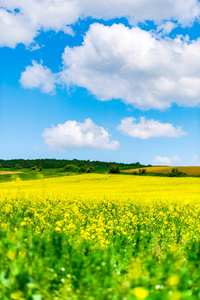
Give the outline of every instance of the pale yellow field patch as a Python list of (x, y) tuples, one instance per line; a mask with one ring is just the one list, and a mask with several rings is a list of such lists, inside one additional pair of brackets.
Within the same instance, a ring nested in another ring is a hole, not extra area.
[(21, 173), (23, 172), (15, 171), (0, 171), (0, 175), (14, 174)]
[(182, 166), (178, 167), (160, 166), (157, 166), (153, 167), (148, 167), (135, 169), (125, 170), (121, 172), (128, 173), (139, 172), (139, 169), (146, 169), (147, 173), (162, 173), (167, 174), (165, 173), (170, 173), (173, 168), (177, 168), (178, 170), (183, 172), (187, 174), (188, 175), (200, 175), (200, 166)]

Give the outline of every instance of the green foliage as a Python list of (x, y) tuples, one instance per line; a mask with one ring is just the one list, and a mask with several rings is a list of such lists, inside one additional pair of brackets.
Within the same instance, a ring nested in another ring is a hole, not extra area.
[(146, 169), (139, 169), (139, 174), (145, 174), (146, 173)]
[(94, 167), (90, 166), (87, 170), (87, 173), (92, 173), (94, 171)]
[(74, 165), (78, 167), (86, 166), (89, 168), (91, 165), (97, 172), (98, 170), (103, 173), (104, 173), (108, 171), (110, 166), (114, 164), (119, 166), (122, 169), (134, 168), (145, 167), (145, 166), (140, 164), (139, 162), (127, 164), (123, 163), (105, 162), (101, 161), (79, 160), (75, 159), (71, 160), (67, 160), (61, 159), (60, 160), (54, 159), (41, 159), (29, 160), (20, 159), (4, 160), (0, 159), (0, 165), (1, 163), (3, 168), (15, 168), (16, 165), (22, 166), (24, 168), (30, 168), (33, 166), (38, 166), (36, 167), (42, 166), (43, 169), (59, 169), (63, 168), (67, 165)]
[(120, 169), (118, 165), (111, 165), (109, 169), (109, 173), (114, 174), (119, 174), (120, 173)]
[(24, 167), (20, 166), (22, 165), (16, 164), (14, 168), (17, 169), (22, 169)]
[(82, 173), (86, 173), (87, 171), (87, 166), (83, 166), (79, 168), (78, 171), (78, 172)]
[(183, 172), (178, 170), (178, 168), (173, 168), (171, 171), (171, 173), (167, 173), (167, 176), (170, 177), (182, 177), (186, 176), (186, 173)]
[(63, 168), (62, 169), (61, 171), (64, 172), (70, 172), (75, 173), (79, 171), (79, 168), (77, 166), (73, 165), (67, 165)]
[(0, 170), (2, 168), (2, 164), (0, 164)]
[(39, 171), (40, 173), (43, 169), (42, 166), (39, 166)]
[(35, 171), (37, 168), (37, 166), (33, 166), (32, 168), (31, 166), (31, 171)]

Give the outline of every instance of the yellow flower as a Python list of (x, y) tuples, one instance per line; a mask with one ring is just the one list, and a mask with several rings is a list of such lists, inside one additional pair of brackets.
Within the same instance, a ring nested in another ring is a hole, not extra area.
[(7, 256), (10, 260), (14, 260), (15, 258), (15, 252), (11, 250), (9, 250), (7, 254)]
[(24, 293), (21, 291), (19, 290), (15, 292), (10, 295), (11, 297), (11, 299), (18, 300), (23, 300), (24, 299), (23, 295), (24, 297)]
[(178, 284), (180, 280), (180, 277), (178, 275), (174, 275), (170, 277), (167, 279), (167, 284), (171, 286), (179, 285)]
[(147, 298), (149, 294), (148, 290), (147, 290), (142, 287), (137, 287), (133, 289), (131, 293), (135, 296), (136, 296), (137, 299), (141, 300)]
[(61, 228), (57, 226), (55, 229), (56, 232), (60, 232), (61, 230)]

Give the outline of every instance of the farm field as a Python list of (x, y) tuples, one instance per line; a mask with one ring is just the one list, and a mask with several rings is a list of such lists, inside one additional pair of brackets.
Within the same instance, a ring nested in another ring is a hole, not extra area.
[[(165, 166), (154, 166), (152, 167), (145, 167), (147, 173), (161, 173), (165, 174), (170, 173), (173, 168), (174, 167)], [(178, 168), (178, 170), (187, 174), (188, 175), (200, 175), (200, 166), (182, 166), (180, 167), (176, 167), (174, 168)], [(122, 170), (122, 172), (127, 173), (139, 172), (139, 168), (137, 169)]]
[(114, 299), (133, 300), (150, 299), (177, 300), (186, 299), (191, 300), (200, 298), (200, 178), (177, 178), (123, 175), (87, 174), (44, 179), (23, 181), (19, 179), (11, 182), (0, 183), (0, 299), (6, 300), (15, 299), (41, 300), (84, 299), (94, 300)]

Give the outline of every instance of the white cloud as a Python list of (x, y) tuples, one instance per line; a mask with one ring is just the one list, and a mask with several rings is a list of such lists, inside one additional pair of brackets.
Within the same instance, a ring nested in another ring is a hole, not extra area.
[(25, 88), (40, 88), (43, 93), (54, 93), (56, 86), (55, 84), (57, 80), (56, 78), (56, 74), (53, 74), (49, 68), (45, 67), (44, 66), (33, 61), (32, 64), (34, 65), (26, 67), (26, 69), (21, 75), (20, 81), (21, 85)]
[(168, 137), (168, 138), (179, 137), (187, 134), (185, 133), (187, 132), (182, 131), (181, 127), (179, 127), (175, 128), (172, 124), (168, 123), (160, 123), (159, 121), (151, 119), (152, 120), (146, 120), (145, 117), (140, 117), (139, 121), (132, 117), (128, 117), (123, 119), (116, 129), (121, 132), (125, 135), (127, 135), (133, 138), (147, 139), (151, 138)]
[(200, 161), (200, 159), (198, 155), (194, 154), (193, 157), (193, 162), (196, 163)]
[(99, 1), (87, 0), (79, 0), (77, 2), (84, 17), (85, 16), (90, 16), (94, 18), (101, 19), (111, 19), (117, 17), (127, 17), (132, 24), (137, 24), (137, 22), (144, 22), (147, 20), (154, 20), (157, 24), (165, 20), (169, 20), (173, 19), (177, 20), (182, 24), (189, 24), (195, 20), (199, 15), (199, 2), (196, 0), (151, 0), (153, 1), (145, 0), (103, 0)]
[[(22, 43), (28, 45), (32, 43), (41, 30), (48, 31), (46, 30), (63, 31), (68, 34), (73, 34), (73, 30), (68, 26), (72, 24), (79, 18), (80, 13), (76, 1), (66, 0), (45, 0), (41, 1), (37, 0), (1, 0), (0, 19), (0, 46), (6, 46), (14, 48), (18, 43)], [(17, 8), (18, 12), (15, 12)]]
[[(116, 17), (127, 17), (131, 23), (135, 25), (139, 22), (144, 22), (147, 20), (152, 20), (158, 24), (165, 20), (176, 20), (185, 26), (188, 25), (198, 18), (200, 13), (200, 5), (198, 0), (151, 0), (103, 0), (99, 1), (89, 0), (27, 0), (1, 0), (0, 31), (4, 30), (0, 36), (1, 40), (0, 45), (3, 46), (15, 47), (16, 43), (22, 43), (27, 44), (32, 42), (34, 37), (38, 34), (40, 30), (53, 30), (57, 31), (62, 30), (67, 33), (73, 34), (69, 26), (79, 20), (79, 18), (85, 18), (90, 17), (100, 19), (112, 19)], [(15, 9), (19, 9), (19, 13), (16, 13)]]
[(172, 166), (170, 165), (175, 165), (182, 160), (180, 158), (178, 155), (175, 155), (171, 157), (166, 157), (158, 156), (154, 157), (153, 162), (154, 165), (167, 165)]
[(164, 35), (169, 34), (172, 30), (178, 26), (178, 24), (171, 21), (166, 21), (168, 22), (164, 22), (162, 23), (158, 26), (157, 27), (156, 33), (162, 35)]
[(200, 76), (199, 72), (200, 66), (200, 39), (191, 43), (186, 39), (177, 38), (173, 40), (167, 39), (163, 39), (157, 40), (152, 34), (137, 27), (130, 29), (121, 24), (118, 25), (106, 26), (99, 24), (92, 24), (84, 39), (82, 46), (72, 48), (66, 47), (63, 56), (63, 62), (65, 67), (61, 75), (61, 79), (67, 86), (74, 85), (84, 87), (87, 89), (100, 100), (120, 99), (127, 104), (131, 104), (139, 108), (146, 109), (154, 108), (157, 109), (164, 109), (169, 108), (173, 102), (180, 106), (188, 106), (192, 107), (200, 105)]
[(23, 43), (26, 45), (28, 45), (32, 43), (34, 38), (37, 34), (37, 29), (28, 22), (22, 15), (14, 13), (7, 12), (6, 10), (2, 9), (0, 9), (0, 47), (7, 46), (13, 48), (19, 43)]
[(88, 118), (82, 123), (75, 121), (68, 121), (63, 124), (59, 124), (56, 127), (52, 126), (52, 128), (45, 129), (42, 135), (45, 139), (45, 143), (49, 146), (50, 150), (61, 152), (67, 151), (73, 149), (89, 148), (90, 149), (106, 149), (117, 150), (120, 145), (118, 141), (110, 141), (110, 136), (107, 130), (102, 127), (98, 126), (92, 122), (92, 120)]

